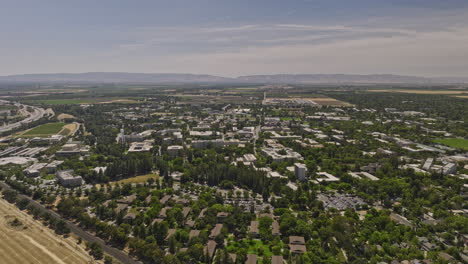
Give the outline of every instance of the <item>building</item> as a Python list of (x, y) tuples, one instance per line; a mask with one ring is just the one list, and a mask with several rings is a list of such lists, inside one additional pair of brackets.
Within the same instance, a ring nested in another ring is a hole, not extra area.
[(256, 264), (257, 262), (257, 255), (253, 254), (248, 254), (247, 257), (247, 259), (245, 263), (248, 264)]
[(63, 171), (59, 171), (56, 173), (56, 177), (59, 183), (64, 186), (67, 187), (75, 187), (79, 186), (83, 184), (83, 180), (81, 176), (76, 176), (73, 174), (73, 170), (61, 170)]
[(69, 142), (66, 144), (62, 146), (61, 150), (57, 151), (56, 154), (58, 156), (71, 156), (75, 155), (88, 154), (90, 149), (90, 147), (88, 146), (83, 146), (81, 142), (77, 141), (72, 141), (74, 142)]
[(259, 222), (257, 221), (251, 221), (250, 228), (250, 234), (254, 237), (259, 237), (260, 233), (259, 235)]
[(182, 153), (183, 149), (183, 146), (178, 145), (174, 145), (172, 146), (168, 146), (167, 151), (169, 155), (169, 156), (173, 157), (177, 157), (178, 156)]
[(213, 239), (214, 240), (220, 233), (221, 235), (221, 231), (223, 227), (223, 224), (216, 224), (214, 228), (211, 231), (210, 236), (209, 234), (209, 239)]
[(41, 170), (45, 168), (47, 165), (47, 163), (36, 163), (26, 168), (28, 169), (23, 170), (23, 174), (24, 172), (25, 176), (32, 177), (38, 177), (40, 174)]
[(135, 142), (131, 144), (129, 149), (128, 152), (149, 152), (153, 146), (151, 141), (145, 141), (143, 142)]
[(271, 263), (272, 264), (283, 264), (284, 262), (283, 257), (281, 256), (272, 256)]
[(207, 243), (207, 244), (204, 249), (204, 254), (209, 257), (209, 262), (211, 262), (212, 261), (216, 251), (217, 243), (213, 240), (209, 240)]
[(298, 236), (290, 236), (289, 239), (289, 245), (291, 253), (296, 254), (302, 254), (306, 253), (305, 241), (304, 237)]
[(307, 169), (305, 165), (306, 164), (296, 163), (295, 162), (294, 167), (295, 175), (297, 179), (301, 181), (305, 181), (306, 179), (306, 171)]
[(272, 235), (275, 236), (281, 236), (280, 228), (279, 224), (275, 219), (272, 223)]

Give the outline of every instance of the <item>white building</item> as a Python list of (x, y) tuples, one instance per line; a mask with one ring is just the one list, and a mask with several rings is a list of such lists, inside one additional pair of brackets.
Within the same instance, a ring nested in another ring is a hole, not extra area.
[(294, 164), (294, 169), (296, 178), (300, 180), (301, 181), (305, 181), (306, 179), (306, 172), (307, 168), (306, 168), (305, 164), (297, 163)]
[(62, 170), (64, 171), (59, 171), (56, 173), (56, 177), (60, 184), (66, 187), (74, 187), (79, 186), (83, 184), (83, 180), (81, 176), (77, 176), (73, 175), (73, 170)]

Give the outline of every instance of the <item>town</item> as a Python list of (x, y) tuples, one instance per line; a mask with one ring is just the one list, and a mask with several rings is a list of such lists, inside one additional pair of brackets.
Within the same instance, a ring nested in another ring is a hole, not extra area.
[(87, 98), (89, 92), (76, 92), (72, 100), (62, 93), (38, 94), (32, 98), (19, 94), (2, 97), (0, 109), (4, 124), (0, 129), (0, 175), (4, 198), (62, 235), (73, 234), (88, 242), (86, 248), (95, 259), (105, 259), (106, 263), (260, 263), (265, 264), (296, 263), (460, 263), (468, 262), (468, 211), (466, 201), (468, 190), (467, 103), (465, 98), (447, 95), (423, 95), (416, 93), (349, 87), (345, 93), (341, 88), (300, 87), (270, 85), (253, 88), (145, 88), (135, 92), (129, 88), (122, 97)]

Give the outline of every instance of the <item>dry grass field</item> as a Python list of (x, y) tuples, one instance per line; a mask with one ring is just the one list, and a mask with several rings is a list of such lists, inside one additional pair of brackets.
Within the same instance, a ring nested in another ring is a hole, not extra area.
[(63, 113), (59, 115), (58, 114), (57, 118), (60, 122), (61, 121), (65, 119), (74, 119), (76, 118), (72, 115)]
[(320, 105), (325, 106), (352, 106), (352, 105), (346, 102), (334, 99), (335, 98), (310, 98), (311, 100)]
[(298, 102), (300, 103), (309, 102), (309, 104), (314, 105), (328, 106), (343, 107), (352, 106), (351, 104), (333, 98), (327, 97), (287, 97), (283, 98), (267, 98), (266, 100), (267, 104), (274, 104), (279, 102), (283, 102), (285, 104), (289, 104), (287, 103), (293, 104)]
[(72, 124), (68, 124), (64, 125), (62, 129), (59, 133), (60, 135), (67, 136), (74, 134), (79, 127), (79, 124), (77, 123), (70, 123)]
[[(15, 264), (19, 263), (26, 264), (49, 264), (53, 263), (64, 264), (96, 263), (86, 252), (82, 247), (75, 242), (74, 238), (64, 238), (57, 235), (51, 230), (45, 227), (26, 213), (21, 211), (1, 198), (0, 200), (0, 242), (0, 263), (5, 264)], [(20, 220), (14, 224), (15, 219)]]

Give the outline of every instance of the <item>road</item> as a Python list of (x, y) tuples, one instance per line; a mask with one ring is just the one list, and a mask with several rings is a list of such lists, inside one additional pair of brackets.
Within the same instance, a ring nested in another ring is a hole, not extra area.
[[(36, 206), (43, 212), (47, 212), (58, 219), (64, 220), (71, 231), (72, 232), (86, 241), (91, 242), (95, 242), (99, 244), (105, 253), (113, 257), (120, 262), (126, 264), (141, 264), (141, 262), (135, 260), (122, 251), (106, 244), (105, 241), (89, 233), (74, 223), (70, 221), (65, 219), (53, 210), (48, 209), (43, 205), (29, 197), (25, 195), (19, 194), (18, 193), (18, 197), (29, 199), (30, 203)], [(13, 190), (9, 185), (3, 182), (0, 182), (0, 186), (4, 189)]]
[[(0, 133), (6, 132), (20, 127), (24, 124), (27, 124), (38, 120), (44, 116), (46, 112), (47, 111), (43, 109), (38, 107), (24, 105), (17, 103), (14, 105), (18, 107), (23, 106), (24, 108), (29, 107), (33, 108), (33, 112), (28, 112), (29, 116), (26, 118), (18, 122), (4, 126), (0, 127)], [(10, 102), (4, 100), (0, 100), (0, 103), (8, 103)]]

